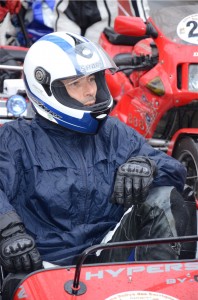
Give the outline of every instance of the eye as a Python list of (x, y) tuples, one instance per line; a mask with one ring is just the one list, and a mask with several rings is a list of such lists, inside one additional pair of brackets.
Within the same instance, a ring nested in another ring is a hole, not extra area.
[(89, 81), (91, 82), (95, 82), (96, 78), (95, 80), (95, 75), (93, 75), (89, 77)]
[(79, 85), (79, 81), (78, 80), (73, 82), (72, 82), (67, 85), (70, 87), (77, 87)]
[(72, 85), (77, 86), (79, 85), (79, 81), (76, 81), (72, 83)]

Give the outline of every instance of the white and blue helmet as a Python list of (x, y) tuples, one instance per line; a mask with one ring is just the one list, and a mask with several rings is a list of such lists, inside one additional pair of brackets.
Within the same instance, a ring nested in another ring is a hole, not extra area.
[[(38, 114), (55, 123), (75, 131), (90, 134), (96, 133), (100, 122), (108, 115), (113, 104), (113, 100), (108, 89), (105, 79), (104, 71), (109, 69), (110, 71), (115, 72), (117, 68), (115, 64), (112, 60), (100, 46), (79, 35), (67, 32), (55, 32), (44, 36), (31, 46), (25, 58), (24, 65), (24, 80), (28, 97), (33, 104)], [(76, 100), (70, 97), (67, 92), (62, 80), (90, 75), (95, 73), (97, 88), (96, 101), (94, 105), (89, 106), (85, 106)]]

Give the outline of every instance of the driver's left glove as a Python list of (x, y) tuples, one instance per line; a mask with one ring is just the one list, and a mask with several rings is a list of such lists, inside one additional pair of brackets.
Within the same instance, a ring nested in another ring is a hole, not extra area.
[(122, 204), (125, 208), (129, 208), (131, 206), (136, 204), (140, 204), (144, 202), (148, 194), (157, 170), (155, 162), (147, 157), (140, 156), (138, 157), (132, 157), (125, 163), (119, 167), (116, 176), (115, 182), (114, 189), (111, 200), (112, 203)]

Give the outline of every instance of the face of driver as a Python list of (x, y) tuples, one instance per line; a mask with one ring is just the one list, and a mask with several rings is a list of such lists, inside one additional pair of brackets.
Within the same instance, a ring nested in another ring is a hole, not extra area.
[(71, 97), (86, 106), (94, 105), (96, 100), (97, 86), (94, 73), (92, 75), (81, 77), (83, 78), (75, 79), (67, 79), (62, 81), (70, 97)]

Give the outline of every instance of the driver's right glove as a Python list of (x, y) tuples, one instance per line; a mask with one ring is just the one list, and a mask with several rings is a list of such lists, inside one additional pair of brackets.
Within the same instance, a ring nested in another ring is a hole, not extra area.
[(18, 216), (14, 211), (8, 214), (1, 216), (0, 225), (0, 263), (5, 271), (8, 273), (29, 272), (37, 270), (42, 268), (42, 262), (41, 257), (36, 247), (34, 239), (29, 235), (25, 231), (25, 229)]

